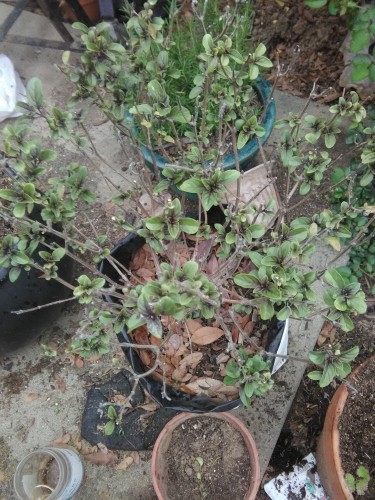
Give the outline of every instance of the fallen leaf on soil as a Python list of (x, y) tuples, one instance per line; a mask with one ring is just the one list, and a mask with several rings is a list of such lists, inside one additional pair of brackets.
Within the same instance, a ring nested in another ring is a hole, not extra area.
[(145, 410), (149, 412), (155, 411), (161, 407), (155, 402), (150, 402), (142, 405), (139, 405), (138, 408)]
[(181, 344), (181, 339), (180, 335), (176, 334), (173, 334), (168, 340), (168, 342), (173, 348), (176, 352), (178, 350)]
[(207, 264), (206, 271), (207, 274), (210, 275), (214, 273), (218, 270), (219, 266), (217, 257), (213, 254), (210, 258)]
[(131, 457), (133, 457), (134, 463), (138, 465), (140, 464), (140, 457), (138, 452), (137, 451), (133, 451), (132, 453), (131, 451)]
[(211, 327), (203, 327), (198, 329), (193, 333), (192, 338), (192, 342), (199, 345), (208, 345), (214, 342), (224, 335), (224, 331), (219, 328)]
[(61, 392), (65, 392), (66, 390), (66, 386), (64, 381), (60, 375), (56, 374), (55, 375), (55, 381), (57, 385), (57, 386)]
[(109, 465), (115, 463), (117, 459), (116, 455), (112, 451), (108, 451), (108, 453), (105, 453), (101, 450), (96, 452), (83, 455), (86, 461), (91, 464), (100, 465)]
[(180, 366), (175, 369), (172, 374), (172, 378), (177, 381), (182, 382), (187, 382), (191, 379), (192, 375), (191, 373), (187, 373), (187, 369), (186, 365), (184, 366)]
[(128, 401), (128, 397), (125, 396), (121, 394), (117, 394), (111, 398), (111, 400), (112, 402), (123, 406), (126, 408), (132, 408), (132, 405), (130, 401)]
[(195, 369), (200, 362), (203, 356), (203, 353), (197, 352), (193, 352), (187, 356), (181, 361), (181, 365), (188, 366)]
[(99, 355), (93, 355), (86, 358), (86, 361), (91, 362), (97, 362), (100, 358), (101, 360), (102, 354), (97, 354)]
[(53, 441), (52, 444), (56, 445), (61, 444), (67, 444), (71, 439), (71, 435), (70, 433), (66, 433), (61, 437)]
[(330, 323), (326, 321), (323, 325), (323, 326), (320, 332), (317, 342), (318, 346), (322, 345), (329, 339), (331, 343), (333, 343), (335, 339), (336, 332), (336, 328)]
[(186, 325), (188, 329), (191, 334), (194, 334), (195, 331), (201, 328), (202, 328), (202, 324), (197, 320), (189, 319), (187, 320), (186, 321)]
[(73, 363), (75, 367), (79, 369), (83, 368), (84, 364), (84, 361), (79, 356), (75, 355), (74, 356)]
[(129, 466), (133, 464), (134, 460), (135, 459), (131, 456), (127, 456), (116, 466), (116, 470), (126, 470)]
[(25, 396), (25, 400), (29, 402), (37, 399), (41, 396), (39, 393), (30, 393)]
[(214, 395), (217, 391), (220, 388), (224, 385), (221, 381), (207, 377), (202, 377), (197, 379), (197, 380), (186, 385), (187, 388), (199, 395), (200, 394)]
[(148, 281), (154, 278), (155, 276), (155, 272), (149, 269), (145, 268), (141, 268), (137, 270), (136, 269), (135, 274), (138, 276), (142, 278), (146, 281)]
[(130, 266), (130, 270), (135, 271), (143, 267), (146, 260), (146, 251), (144, 247), (144, 246), (137, 252), (136, 252), (131, 262)]

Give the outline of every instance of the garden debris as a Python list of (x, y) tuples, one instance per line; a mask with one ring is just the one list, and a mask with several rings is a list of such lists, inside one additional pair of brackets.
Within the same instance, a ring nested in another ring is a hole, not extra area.
[[(177, 412), (164, 408), (160, 408), (155, 402), (145, 398), (142, 389), (138, 386), (131, 401), (128, 401), (128, 397), (132, 391), (134, 383), (129, 372), (124, 371), (116, 375), (108, 382), (91, 388), (88, 394), (82, 421), (81, 433), (83, 438), (93, 445), (98, 445), (104, 449), (134, 451), (146, 449), (153, 445), (162, 429), (166, 424)], [(121, 423), (117, 424), (112, 434), (104, 435), (104, 426), (108, 422), (107, 413), (109, 406), (113, 406), (118, 415), (122, 412)], [(89, 452), (90, 456), (93, 455), (93, 460), (106, 460), (100, 455)], [(147, 425), (144, 425), (144, 417), (147, 417)], [(136, 463), (136, 455), (131, 455)]]
[(264, 489), (271, 500), (284, 500), (287, 498), (295, 498), (309, 500), (327, 500), (328, 498), (323, 489), (317, 471), (315, 456), (311, 453), (302, 460), (300, 465), (295, 465), (292, 472), (288, 473), (283, 473), (278, 476), (264, 485)]
[(323, 325), (323, 326), (317, 341), (318, 346), (321, 347), (328, 339), (332, 345), (333, 341), (334, 342), (337, 331), (335, 327), (330, 322), (326, 321)]

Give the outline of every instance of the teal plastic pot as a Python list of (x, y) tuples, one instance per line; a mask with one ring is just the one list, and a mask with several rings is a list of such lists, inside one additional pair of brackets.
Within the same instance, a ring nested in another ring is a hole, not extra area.
[[(243, 171), (249, 170), (251, 167), (250, 163), (252, 159), (257, 153), (259, 149), (257, 138), (253, 138), (238, 152), (240, 168)], [(265, 135), (260, 139), (263, 144), (266, 141), (270, 135), (276, 118), (276, 109), (274, 101), (270, 101), (261, 124), (265, 129)], [(270, 83), (260, 78), (255, 81), (254, 87), (263, 106), (267, 103), (271, 93), (271, 87)], [(150, 170), (154, 171), (154, 165), (150, 150), (143, 145), (139, 148), (146, 164)], [(224, 157), (224, 169), (226, 170), (235, 169), (235, 158), (233, 153)], [(153, 153), (157, 167), (161, 170), (166, 168), (167, 160), (155, 151)], [(197, 196), (193, 194), (194, 198)]]

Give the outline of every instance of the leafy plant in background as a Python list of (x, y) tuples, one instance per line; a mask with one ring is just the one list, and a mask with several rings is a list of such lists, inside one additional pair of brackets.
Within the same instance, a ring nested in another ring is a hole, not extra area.
[(359, 466), (356, 471), (356, 476), (349, 473), (345, 473), (345, 481), (351, 492), (361, 496), (364, 495), (368, 488), (368, 484), (371, 478), (369, 472), (367, 468), (363, 466)]
[[(350, 216), (342, 223), (354, 237), (366, 225), (373, 210), (374, 200), (374, 157), (372, 140), (370, 143), (370, 148), (366, 148), (367, 153), (361, 155), (354, 158), (350, 166), (346, 168), (336, 166), (332, 175), (332, 183), (337, 186), (330, 196), (330, 204), (334, 210), (339, 210), (342, 203), (349, 201), (351, 209)], [(365, 277), (368, 281), (373, 293), (375, 293), (375, 287), (373, 283), (375, 278), (375, 246), (372, 236), (375, 229), (374, 223), (366, 230), (367, 236), (353, 246), (349, 253), (349, 259), (347, 265), (338, 269), (344, 277), (358, 279)], [(359, 144), (375, 132), (375, 108), (371, 104), (367, 109), (367, 119), (362, 123), (352, 123), (350, 127), (346, 142), (351, 145)], [(368, 207), (367, 211), (363, 211), (363, 207)], [(364, 170), (364, 175), (357, 174)], [(364, 164), (363, 160), (369, 162)]]
[(359, 52), (369, 47), (369, 51), (365, 54), (359, 53), (353, 58), (352, 77), (352, 81), (357, 81), (362, 80), (368, 77), (371, 81), (375, 81), (375, 47), (374, 43), (375, 27), (375, 7), (370, 2), (366, 5), (358, 0), (305, 0), (306, 5), (313, 9), (317, 9), (328, 5), (328, 12), (333, 15), (347, 16), (348, 22), (348, 26), (352, 33), (351, 48), (351, 52)]

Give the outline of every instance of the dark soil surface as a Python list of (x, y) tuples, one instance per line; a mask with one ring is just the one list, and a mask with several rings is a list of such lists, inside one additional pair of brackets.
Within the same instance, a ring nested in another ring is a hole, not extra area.
[(251, 476), (250, 461), (245, 443), (240, 433), (228, 423), (211, 417), (197, 417), (186, 421), (173, 431), (169, 449), (174, 451), (167, 457), (168, 475), (168, 497), (181, 500), (196, 500), (209, 499), (222, 500), (243, 499), (248, 489)]
[(276, 68), (278, 59), (284, 74), (278, 81), (277, 88), (298, 96), (308, 96), (315, 81), (319, 85), (318, 93), (325, 92), (320, 98), (327, 102), (338, 97), (341, 92), (338, 81), (344, 67), (341, 53), (339, 49), (347, 33), (346, 21), (343, 17), (331, 16), (326, 8), (315, 10), (308, 8), (303, 0), (254, 0), (254, 7), (255, 17), (253, 25), (252, 37), (266, 45), (268, 50), (267, 54), (273, 61), (275, 66), (271, 79), (275, 80)]
[(361, 498), (372, 500), (375, 498), (375, 455), (374, 451), (375, 439), (375, 358), (353, 379), (352, 384), (358, 392), (350, 391), (341, 417), (339, 426), (340, 432), (340, 447), (342, 462), (342, 466), (345, 473), (350, 473), (355, 477), (358, 466), (362, 465), (367, 468), (371, 478), (366, 493)]

